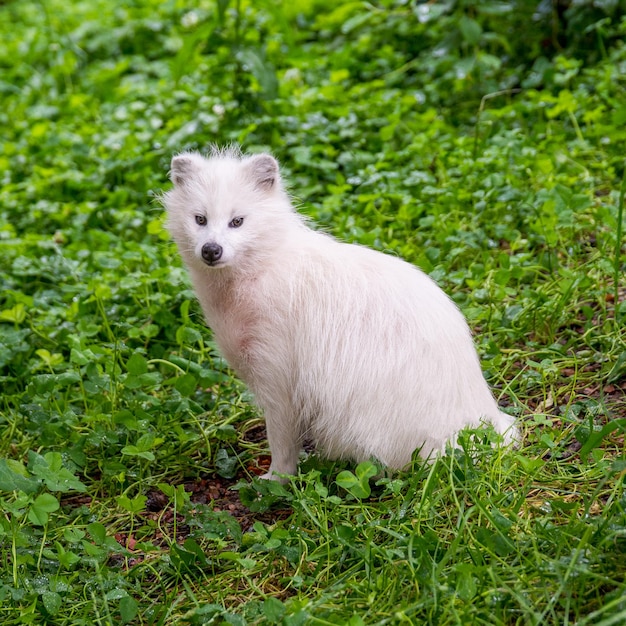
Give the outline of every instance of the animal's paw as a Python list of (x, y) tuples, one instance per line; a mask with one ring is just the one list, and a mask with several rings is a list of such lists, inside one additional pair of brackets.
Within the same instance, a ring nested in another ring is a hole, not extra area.
[(275, 473), (270, 469), (270, 471), (260, 476), (261, 479), (266, 480), (273, 480), (282, 484), (285, 484), (289, 482), (287, 478), (280, 476)]

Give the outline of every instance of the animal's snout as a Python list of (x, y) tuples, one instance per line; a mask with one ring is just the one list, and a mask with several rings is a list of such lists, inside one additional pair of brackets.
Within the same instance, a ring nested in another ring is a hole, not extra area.
[(210, 265), (212, 265), (216, 262), (221, 258), (223, 252), (223, 248), (216, 243), (212, 242), (204, 244), (201, 250), (201, 254), (204, 261)]

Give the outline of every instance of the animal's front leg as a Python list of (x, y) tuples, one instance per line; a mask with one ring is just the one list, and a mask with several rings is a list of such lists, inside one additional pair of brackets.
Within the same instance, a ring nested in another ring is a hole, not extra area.
[(269, 471), (261, 478), (277, 480), (281, 482), (287, 482), (279, 474), (292, 475), (296, 473), (300, 448), (300, 434), (297, 420), (294, 419), (291, 407), (274, 408), (265, 410), (265, 416), (267, 431), (267, 436), (271, 454), (271, 462)]

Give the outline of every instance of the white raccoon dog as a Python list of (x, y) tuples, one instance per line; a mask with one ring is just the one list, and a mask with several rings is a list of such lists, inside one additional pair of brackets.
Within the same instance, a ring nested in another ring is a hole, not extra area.
[(443, 450), (459, 430), (489, 421), (507, 442), (518, 437), (513, 418), (500, 411), (484, 379), (468, 326), (458, 308), (426, 274), (403, 260), (357, 245), (342, 243), (325, 234), (312, 230), (294, 209), (282, 185), (277, 161), (269, 155), (242, 156), (237, 150), (214, 150), (209, 158), (193, 152), (174, 156), (170, 168), (174, 188), (163, 195), (170, 231), (187, 266), (207, 322), (225, 359), (253, 392), (264, 413), (272, 461), (266, 479), (296, 472), (302, 440), (312, 440), (327, 458), (344, 458), (359, 462), (373, 457), (394, 470), (407, 466), (418, 447), (423, 458)]

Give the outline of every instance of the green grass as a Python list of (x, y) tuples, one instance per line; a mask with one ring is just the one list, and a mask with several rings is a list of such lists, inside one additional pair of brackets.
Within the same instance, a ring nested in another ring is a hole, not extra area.
[[(0, 621), (4, 624), (504, 624), (618, 625), (626, 622), (626, 293), (623, 225), (626, 127), (626, 23), (606, 4), (577, 3), (555, 22), (542, 3), (449, 3), (374, 3), (199, 1), (193, 10), (179, 2), (21, 0), (0, 6), (0, 125)], [(286, 486), (257, 480), (269, 461), (262, 421), (213, 345), (155, 199), (166, 186), (171, 154), (231, 142), (253, 151), (270, 149), (280, 160), (297, 202), (321, 227), (341, 238), (400, 255), (429, 272), (462, 308), (473, 328), (486, 375), (505, 409), (519, 417), (525, 441), (517, 451), (491, 447), (492, 432), (480, 432), (431, 466), (415, 461), (411, 471), (387, 476), (372, 464), (331, 464), (311, 455), (301, 463), (301, 474)]]

